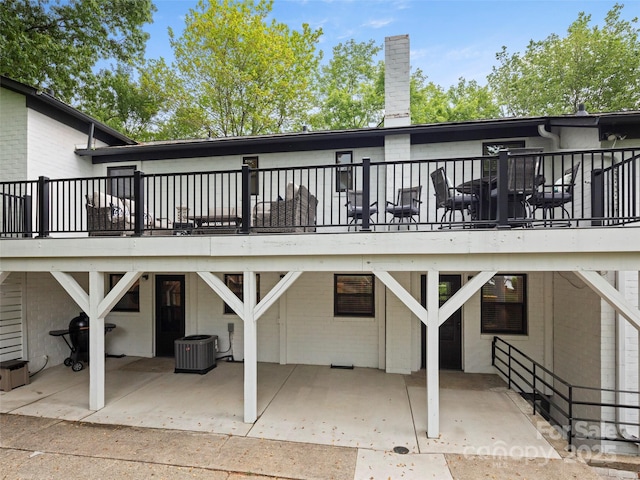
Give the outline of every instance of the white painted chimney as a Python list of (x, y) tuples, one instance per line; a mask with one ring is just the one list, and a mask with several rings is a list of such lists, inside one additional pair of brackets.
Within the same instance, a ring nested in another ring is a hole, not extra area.
[(384, 127), (408, 126), (411, 123), (410, 116), (410, 56), (409, 35), (400, 35), (385, 38), (385, 110)]

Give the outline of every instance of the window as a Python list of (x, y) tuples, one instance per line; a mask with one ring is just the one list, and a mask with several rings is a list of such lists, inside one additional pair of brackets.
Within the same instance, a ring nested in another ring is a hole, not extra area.
[(107, 173), (108, 177), (126, 177), (124, 178), (114, 178), (109, 180), (107, 186), (108, 193), (116, 197), (123, 198), (132, 199), (134, 194), (133, 184), (134, 180), (133, 176), (136, 170), (136, 166), (127, 166), (125, 167), (107, 167)]
[(341, 316), (373, 317), (375, 315), (374, 302), (374, 275), (360, 274), (348, 275), (336, 274), (334, 277), (334, 316)]
[[(351, 166), (338, 166), (336, 174), (336, 192), (342, 192), (353, 189), (353, 174)], [(342, 151), (340, 152), (336, 152), (336, 164), (341, 165), (349, 165), (353, 163), (353, 155), (352, 151)]]
[[(114, 307), (112, 311), (136, 312), (140, 312), (139, 297), (139, 280), (137, 280), (118, 302)], [(110, 274), (110, 291), (114, 287), (123, 276), (123, 274)]]
[[(243, 300), (243, 284), (244, 274), (225, 274), (225, 285), (241, 300)], [(256, 274), (257, 291), (256, 294), (256, 302), (260, 302), (260, 275)], [(224, 314), (236, 314), (233, 310), (229, 305), (225, 303), (224, 306)]]
[(522, 334), (527, 334), (526, 301), (526, 275), (516, 274), (506, 274), (495, 276), (481, 288), (481, 329), (481, 333)]
[[(250, 195), (259, 195), (259, 184), (258, 171), (251, 171), (250, 176)], [(247, 165), (253, 170), (258, 170), (258, 156), (252, 156), (250, 157), (243, 157), (243, 165)]]
[[(521, 140), (521, 141), (491, 142), (483, 142), (482, 149), (482, 156), (497, 156), (500, 150), (508, 149), (523, 148), (525, 147), (525, 141)], [(493, 159), (489, 161), (483, 161), (483, 170), (482, 175), (485, 176), (497, 175), (497, 160)]]

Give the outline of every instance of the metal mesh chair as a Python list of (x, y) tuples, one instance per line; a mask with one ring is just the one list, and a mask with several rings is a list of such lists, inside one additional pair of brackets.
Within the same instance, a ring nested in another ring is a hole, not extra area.
[(573, 200), (573, 192), (578, 171), (580, 166), (580, 162), (578, 162), (564, 171), (562, 176), (552, 185), (544, 186), (542, 190), (535, 191), (530, 198), (529, 201), (533, 209), (533, 214), (537, 209), (542, 209), (544, 219), (554, 220), (555, 216), (555, 208), (561, 207), (562, 211), (562, 218), (570, 218), (570, 215), (565, 205)]
[(417, 221), (414, 217), (419, 216), (421, 200), (420, 201), (422, 187), (421, 185), (412, 187), (398, 189), (396, 203), (394, 203), (387, 201), (385, 211), (393, 216), (391, 223), (399, 222), (397, 223), (409, 222), (407, 223), (415, 222), (417, 230)]
[[(349, 190), (347, 193), (347, 201), (346, 205), (347, 209), (347, 216), (350, 220), (348, 229), (349, 231), (352, 225), (356, 226), (358, 222), (362, 222), (364, 211), (362, 197), (362, 191), (354, 190)], [(377, 201), (369, 204), (369, 217), (370, 217), (378, 213)]]
[(454, 221), (455, 212), (458, 211), (464, 216), (464, 212), (467, 211), (472, 219), (475, 219), (475, 215), (478, 199), (475, 194), (464, 194), (458, 193), (452, 185), (447, 176), (444, 168), (440, 167), (430, 174), (433, 183), (436, 198), (437, 208), (444, 208), (444, 212), (440, 220), (441, 223), (445, 221), (445, 217), (449, 214), (449, 222)]

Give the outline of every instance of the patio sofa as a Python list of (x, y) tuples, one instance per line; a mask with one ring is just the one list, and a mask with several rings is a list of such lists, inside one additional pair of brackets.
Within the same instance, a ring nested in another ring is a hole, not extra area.
[[(135, 201), (128, 199), (124, 199), (97, 191), (86, 196), (87, 222), (87, 228), (90, 236), (121, 236), (134, 235), (134, 223)], [(145, 211), (144, 218), (145, 235), (171, 235), (172, 222), (165, 219), (157, 219)]]
[(253, 211), (253, 224), (257, 233), (279, 232), (283, 233), (302, 232), (315, 232), (316, 214), (318, 201), (315, 196), (311, 194), (305, 186), (288, 183), (286, 190), (285, 198), (266, 202), (260, 202), (255, 205)]

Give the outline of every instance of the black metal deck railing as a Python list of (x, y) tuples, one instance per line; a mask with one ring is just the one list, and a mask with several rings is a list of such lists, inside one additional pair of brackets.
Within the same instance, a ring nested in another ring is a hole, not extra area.
[(640, 443), (640, 392), (635, 391), (598, 388), (574, 385), (564, 380), (514, 346), (498, 337), (494, 337), (492, 344), (492, 364), (504, 378), (510, 388), (521, 394), (533, 406), (533, 414), (539, 413), (562, 434), (570, 446), (575, 444), (575, 440), (582, 442), (615, 442)]
[[(429, 230), (452, 228), (573, 227), (640, 225), (640, 149), (597, 150), (547, 153), (537, 151), (501, 152), (499, 156), (378, 162), (366, 158), (357, 163), (251, 169), (247, 166), (234, 170), (146, 174), (138, 171), (129, 176), (56, 179), (41, 177), (37, 180), (0, 182), (0, 238), (94, 235), (128, 235), (308, 232), (385, 231), (390, 229)], [(438, 198), (435, 176), (440, 169), (448, 184)], [(534, 157), (536, 168), (518, 167)]]

